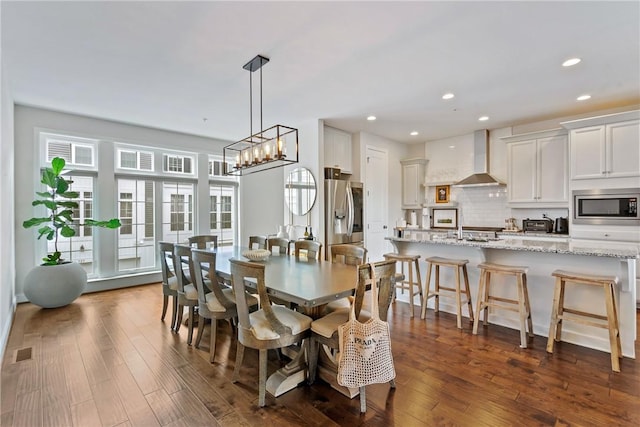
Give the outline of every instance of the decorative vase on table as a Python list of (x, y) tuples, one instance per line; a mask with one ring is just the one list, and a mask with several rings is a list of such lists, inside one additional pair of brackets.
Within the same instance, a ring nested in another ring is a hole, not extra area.
[(282, 226), (278, 226), (278, 230), (277, 237), (280, 238), (289, 239), (289, 236), (287, 232), (284, 227), (284, 226), (280, 225)]
[(81, 295), (86, 288), (87, 280), (87, 274), (80, 264), (73, 262), (69, 262), (57, 265), (42, 265), (34, 267), (25, 277), (24, 284), (24, 293), (31, 303), (44, 308), (53, 308), (65, 306), (71, 303)]

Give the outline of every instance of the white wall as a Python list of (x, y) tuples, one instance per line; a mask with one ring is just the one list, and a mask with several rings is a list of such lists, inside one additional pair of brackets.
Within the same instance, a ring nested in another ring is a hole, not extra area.
[[(15, 308), (15, 293), (14, 289), (15, 277), (15, 271), (14, 262), (15, 258), (14, 247), (15, 236), (14, 231), (15, 205), (13, 201), (15, 192), (14, 179), (14, 108), (12, 96), (9, 90), (7, 71), (5, 61), (0, 60), (0, 154), (0, 194), (2, 194), (2, 202), (0, 210), (0, 356), (4, 355)], [(0, 47), (2, 42), (0, 35)]]

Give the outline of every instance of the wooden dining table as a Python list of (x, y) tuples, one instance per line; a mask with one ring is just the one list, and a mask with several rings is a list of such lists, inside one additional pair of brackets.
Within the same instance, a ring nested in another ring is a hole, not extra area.
[[(357, 284), (357, 266), (315, 260), (299, 259), (294, 256), (273, 254), (266, 261), (252, 261), (265, 264), (265, 284), (269, 295), (294, 304), (304, 313), (315, 319), (321, 316), (327, 303), (352, 295)], [(306, 362), (304, 353), (298, 346), (286, 352), (292, 359), (289, 363), (268, 377), (266, 387), (267, 391), (276, 397), (296, 387), (306, 379)], [(221, 246), (216, 249), (216, 270), (218, 275), (226, 280), (231, 280), (230, 262), (232, 258), (248, 261), (241, 253), (249, 248), (236, 246)], [(254, 283), (249, 280), (245, 282), (248, 288), (255, 287)], [(327, 378), (328, 382), (335, 383), (335, 378)]]

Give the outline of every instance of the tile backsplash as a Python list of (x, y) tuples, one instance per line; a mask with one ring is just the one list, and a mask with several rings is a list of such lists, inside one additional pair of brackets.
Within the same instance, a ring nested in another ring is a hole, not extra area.
[(496, 227), (504, 227), (504, 222), (505, 218), (511, 217), (511, 210), (507, 205), (507, 191), (506, 187), (464, 187), (460, 188), (451, 188), (451, 199), (457, 201), (459, 212), (458, 214), (463, 226)]

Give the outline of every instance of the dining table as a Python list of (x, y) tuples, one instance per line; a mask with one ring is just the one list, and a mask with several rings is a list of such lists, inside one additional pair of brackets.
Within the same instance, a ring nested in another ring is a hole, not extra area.
[[(265, 283), (269, 296), (294, 304), (297, 309), (315, 319), (321, 317), (325, 306), (330, 302), (353, 295), (357, 284), (357, 266), (349, 265), (274, 253), (263, 261), (251, 261), (265, 265)], [(299, 347), (295, 347), (284, 353), (293, 358), (289, 363), (269, 376), (266, 386), (267, 391), (276, 397), (296, 387), (306, 379), (306, 363), (304, 351)], [(216, 273), (226, 281), (231, 281), (231, 259), (250, 260), (241, 254), (249, 248), (238, 246), (221, 246), (213, 250), (216, 254)], [(245, 284), (249, 290), (256, 287), (256, 283), (246, 279)], [(335, 387), (335, 378), (323, 378)], [(352, 397), (352, 392), (337, 389)]]

